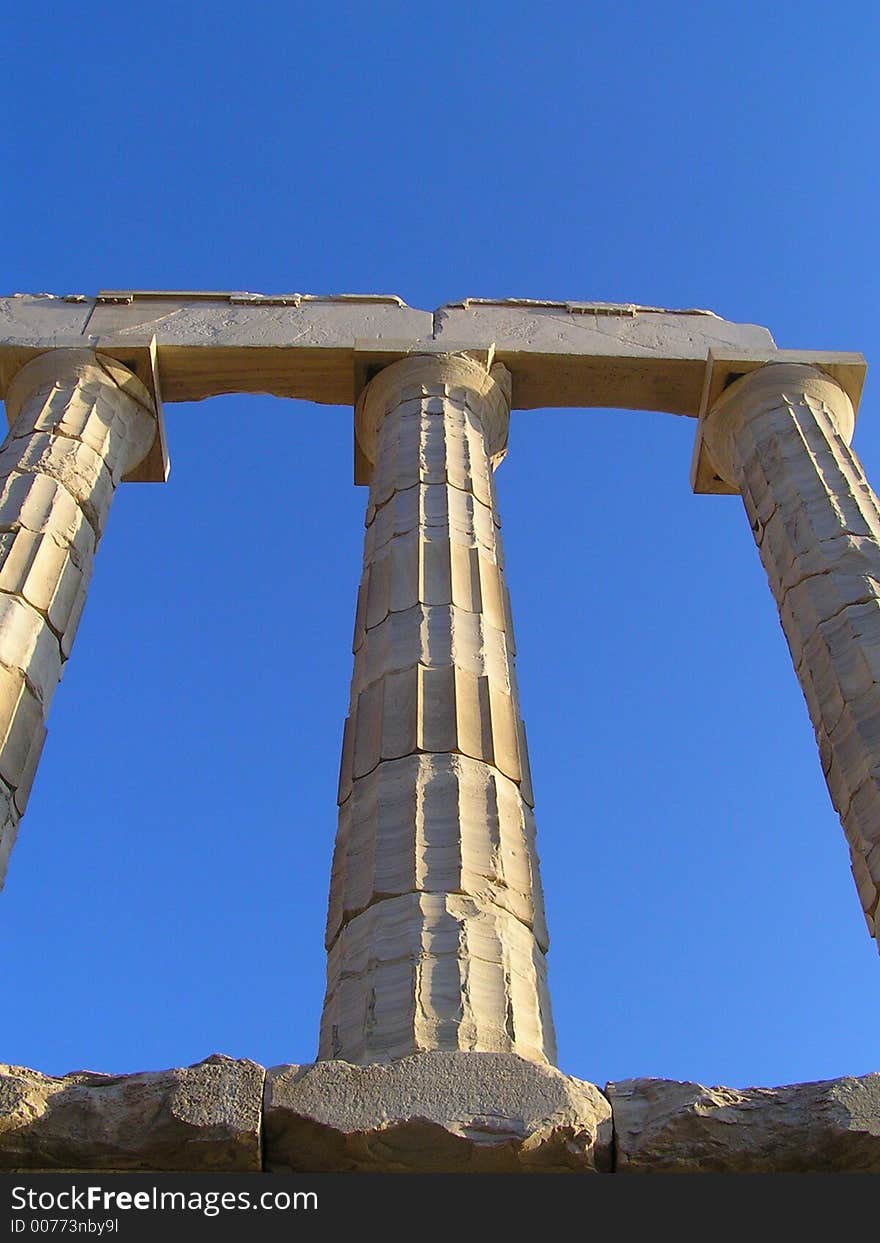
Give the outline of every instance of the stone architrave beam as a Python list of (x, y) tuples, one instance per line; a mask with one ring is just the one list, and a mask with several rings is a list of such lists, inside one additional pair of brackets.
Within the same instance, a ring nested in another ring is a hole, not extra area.
[(512, 406), (519, 409), (591, 406), (662, 410), (697, 417), (708, 350), (774, 351), (773, 337), (765, 327), (727, 322), (711, 312), (596, 303), (469, 299), (428, 312), (409, 307), (394, 295), (322, 297), (296, 294), (272, 296), (230, 292), (105, 291), (96, 297), (25, 295), (0, 298), (0, 396), (13, 373), (33, 354), (61, 346), (91, 347), (118, 358), (138, 374), (147, 345), (155, 336), (164, 401), (190, 401), (230, 392), (260, 392), (335, 405), (354, 405), (365, 370), (413, 353), (494, 350), (494, 360), (507, 366), (513, 381)]

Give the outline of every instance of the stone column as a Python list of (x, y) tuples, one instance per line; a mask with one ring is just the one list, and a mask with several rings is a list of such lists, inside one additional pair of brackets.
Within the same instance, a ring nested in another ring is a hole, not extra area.
[(20, 818), (24, 812), (46, 733), (46, 720), (51, 700), (70, 652), (86, 596), (95, 553), (117, 484), (146, 457), (157, 433), (156, 405), (145, 387), (125, 366), (87, 350), (59, 349), (36, 356), (15, 375), (7, 391), (6, 402), (10, 431), (0, 451), (0, 882), (2, 886)]
[(741, 493), (815, 730), (826, 781), (848, 841), (854, 877), (871, 935), (878, 936), (878, 891), (880, 887), (880, 506), (849, 443), (855, 426), (851, 401), (837, 382), (811, 365), (769, 364), (733, 382), (704, 418), (702, 434), (717, 473)]
[(413, 356), (386, 367), (365, 388), (356, 411), (358, 441), (374, 468), (366, 519), (365, 555), (354, 637), (355, 665), (341, 767), (338, 834), (333, 864), (327, 933), (328, 981), (318, 1058), (369, 1064), (436, 1049), (513, 1052), (538, 1063), (554, 1062), (555, 1046), (546, 976), (547, 937), (539, 875), (527, 754), (514, 671), (514, 646), (492, 472), (504, 454), (509, 420), (509, 374), (463, 355)]

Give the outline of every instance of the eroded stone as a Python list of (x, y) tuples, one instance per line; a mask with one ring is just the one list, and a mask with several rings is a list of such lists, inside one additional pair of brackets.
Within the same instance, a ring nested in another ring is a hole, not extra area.
[(428, 357), (419, 354), (380, 370), (364, 389), (355, 412), (358, 443), (375, 468), (367, 510), (364, 564), (355, 628), (355, 665), (339, 783), (340, 813), (328, 912), (328, 983), (321, 1029), (320, 1056), (361, 1063), (437, 1050), (508, 1052), (543, 1063), (556, 1057), (545, 964), (548, 941), (543, 913), (525, 732), (520, 715), (493, 471), (506, 449), (510, 397), (507, 371), (469, 356)]
[[(23, 815), (45, 737), (47, 712), (74, 639), (85, 600), (95, 554), (118, 482), (144, 459), (156, 437), (157, 417), (148, 393), (132, 373), (83, 349), (61, 349), (38, 355), (17, 372), (5, 395), (12, 426), (0, 452), (0, 777), (12, 789), (16, 814)], [(15, 837), (14, 819), (0, 829), (0, 888)]]
[(779, 611), (780, 619), (818, 740), (826, 782), (848, 839), (855, 882), (869, 931), (877, 938), (880, 883), (880, 822), (877, 817), (876, 785), (880, 764), (880, 506), (849, 443), (855, 426), (852, 400), (839, 382), (814, 367), (792, 363), (765, 366), (742, 377), (725, 389), (701, 422), (702, 441), (726, 484), (740, 492)]
[(736, 1089), (654, 1079), (632, 1079), (606, 1085), (614, 1119), (617, 1173), (750, 1173), (861, 1172), (880, 1173), (880, 1074), (771, 1088)]
[(257, 1063), (216, 1055), (186, 1068), (117, 1076), (82, 1071), (56, 1078), (20, 1067), (0, 1065), (0, 1170), (226, 1171), (230, 1173), (261, 1170), (261, 1117), (264, 1070)]
[(280, 1066), (267, 1070), (264, 1125), (265, 1165), (270, 1171), (461, 1172), (562, 1172), (585, 1173), (608, 1171), (611, 1166), (611, 1112), (607, 1101), (596, 1086), (512, 1055), (475, 1052), (431, 1052), (384, 1065), (357, 1066), (332, 1060), (305, 1066)]

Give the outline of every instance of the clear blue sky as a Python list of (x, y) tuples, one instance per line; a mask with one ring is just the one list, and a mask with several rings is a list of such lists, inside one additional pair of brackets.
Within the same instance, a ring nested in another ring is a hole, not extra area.
[[(393, 292), (424, 309), (469, 295), (696, 305), (772, 328), (780, 347), (861, 350), (877, 365), (878, 9), (863, 3), (657, 3), (231, 4), (50, 6), (7, 5), (4, 83), (3, 293), (138, 288), (242, 289), (260, 292)], [(313, 1059), (324, 984), (323, 936), (365, 493), (351, 484), (351, 410), (233, 397), (166, 408), (173, 471), (167, 486), (126, 485), (115, 502), (79, 636), (52, 710), (47, 746), (0, 906), (3, 948), (0, 1059), (56, 1073), (82, 1067), (118, 1072), (189, 1063), (218, 1050), (269, 1064)], [(498, 480), (535, 786), (561, 1068), (592, 1081), (647, 1075), (747, 1086), (880, 1070), (880, 959), (863, 923), (841, 829), (825, 789), (809, 720), (740, 500), (691, 495), (692, 421), (664, 414), (593, 410), (517, 413)], [(854, 445), (880, 484), (880, 390), (870, 374)]]

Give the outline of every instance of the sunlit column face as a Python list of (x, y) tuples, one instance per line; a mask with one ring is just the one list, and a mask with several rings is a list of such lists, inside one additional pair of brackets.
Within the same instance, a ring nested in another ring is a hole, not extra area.
[(877, 936), (878, 893), (880, 889), (880, 506), (849, 443), (855, 425), (851, 402), (838, 383), (811, 366), (769, 365), (730, 386), (705, 420), (703, 434), (724, 477), (741, 493), (814, 726), (826, 782), (846, 832), (854, 878), (871, 936)]
[(540, 1062), (555, 1059), (545, 963), (547, 945), (526, 746), (516, 688), (513, 637), (491, 463), (506, 443), (507, 399), (501, 387), (471, 359), (422, 359), (394, 365), (382, 373), (358, 409), (361, 421), (373, 420), (375, 464), (367, 512), (364, 565), (355, 628), (355, 665), (341, 770), (339, 831), (334, 859), (327, 932), (328, 986), (319, 1056), (366, 1063), (436, 1049), (511, 1051)]

